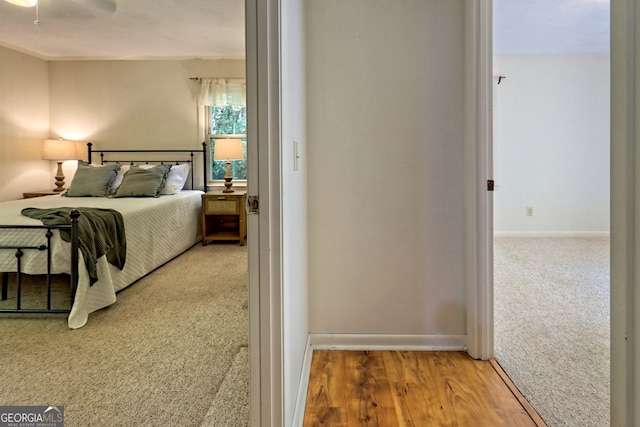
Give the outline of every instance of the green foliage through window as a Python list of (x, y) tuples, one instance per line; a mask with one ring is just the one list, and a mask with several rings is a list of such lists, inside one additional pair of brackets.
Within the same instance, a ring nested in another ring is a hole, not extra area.
[[(226, 135), (222, 138), (226, 138), (232, 135), (246, 135), (246, 106), (237, 106), (225, 105), (223, 106), (213, 106), (208, 108), (209, 115), (209, 122), (208, 137), (210, 144), (211, 173), (210, 180), (222, 180), (226, 173), (226, 162), (213, 160), (214, 156), (216, 135)], [(246, 172), (246, 137), (242, 138), (243, 144), (244, 160), (235, 160), (231, 161), (231, 172), (234, 180), (246, 180), (247, 176)]]

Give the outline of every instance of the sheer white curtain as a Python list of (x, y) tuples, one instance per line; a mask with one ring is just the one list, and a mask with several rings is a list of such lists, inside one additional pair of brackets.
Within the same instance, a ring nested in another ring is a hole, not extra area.
[(246, 103), (246, 84), (245, 79), (233, 78), (200, 78), (200, 92), (198, 100), (199, 104), (207, 106), (226, 105), (244, 106)]

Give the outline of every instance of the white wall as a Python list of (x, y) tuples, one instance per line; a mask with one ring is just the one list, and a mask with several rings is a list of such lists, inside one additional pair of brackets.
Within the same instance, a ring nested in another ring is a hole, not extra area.
[[(283, 0), (280, 5), (281, 15), (281, 52), (285, 53), (282, 57), (281, 66), (281, 108), (282, 126), (281, 130), (282, 176), (282, 211), (283, 315), (284, 403), (283, 425), (292, 426), (296, 400), (306, 398), (300, 385), (308, 374), (303, 372), (304, 357), (309, 330), (308, 311), (307, 194), (306, 135), (304, 27), (304, 0)], [(298, 144), (298, 152), (300, 157), (297, 170), (294, 170), (294, 159), (293, 144), (295, 140)], [(304, 407), (297, 407), (300, 412)]]
[[(69, 140), (92, 141), (96, 148), (124, 149), (129, 148), (199, 148), (203, 138), (203, 109), (196, 104), (198, 83), (189, 77), (245, 77), (245, 62), (241, 60), (127, 61), (72, 61), (50, 62), (0, 47), (0, 179), (0, 201), (21, 198), (22, 192), (53, 188), (55, 164), (41, 159), (43, 139), (62, 137)], [(67, 184), (71, 182), (75, 167), (74, 162), (65, 162), (64, 169)], [(86, 157), (86, 146), (82, 143), (79, 148), (81, 157)]]
[(464, 223), (464, 2), (429, 0), (378, 1), (364, 0), (313, 0), (306, 3), (307, 51), (309, 247), (310, 327), (313, 334), (357, 334), (381, 343), (386, 335), (408, 334), (429, 341), (429, 336), (464, 336), (466, 332), (464, 265), (465, 248)]
[[(609, 234), (609, 162), (610, 138), (609, 134), (610, 84), (609, 56), (605, 54), (577, 55), (501, 55), (494, 58), (494, 74), (507, 76), (500, 85), (495, 85), (494, 110), (494, 176), (497, 186), (494, 198), (495, 214), (495, 231), (497, 235), (541, 234), (546, 235), (588, 235)], [(527, 206), (533, 207), (533, 216), (525, 216)]]
[(51, 133), (75, 140), (92, 141), (97, 148), (173, 147), (177, 145), (196, 146), (203, 141), (202, 124), (196, 100), (199, 84), (189, 77), (245, 77), (245, 64), (243, 60), (208, 60), (168, 61), (66, 61), (52, 62), (50, 66), (51, 96)]
[(52, 162), (42, 160), (42, 148), (43, 140), (49, 138), (49, 95), (48, 62), (0, 46), (0, 201), (22, 198), (22, 192), (49, 189), (54, 187), (54, 175)]
[[(137, 149), (200, 148), (204, 137), (204, 109), (196, 103), (199, 83), (189, 77), (245, 77), (245, 62), (241, 60), (205, 60), (125, 61), (59, 61), (50, 63), (51, 136), (78, 141), (91, 141), (96, 149)], [(65, 164), (65, 175), (71, 178), (76, 168), (72, 164)], [(79, 144), (79, 155), (86, 159), (86, 144)], [(198, 171), (195, 182), (202, 182)]]

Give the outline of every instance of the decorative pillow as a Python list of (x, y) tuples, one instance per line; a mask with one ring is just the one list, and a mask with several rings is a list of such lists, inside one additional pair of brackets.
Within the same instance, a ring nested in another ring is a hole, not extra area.
[(157, 165), (147, 169), (137, 166), (131, 166), (124, 176), (122, 183), (117, 190), (114, 197), (118, 198), (125, 197), (158, 197), (165, 183), (167, 175), (171, 167), (166, 165)]
[(125, 174), (129, 169), (131, 165), (122, 165), (122, 166), (118, 171), (116, 176), (113, 182), (111, 183), (108, 194), (111, 195), (115, 194), (122, 182)]
[(110, 187), (109, 195), (114, 195), (119, 187), (122, 183), (124, 176), (131, 166), (140, 167), (138, 168), (147, 169), (157, 166), (154, 164), (144, 164), (136, 165), (131, 164), (127, 165), (123, 165), (116, 175), (116, 177)]
[(70, 186), (65, 196), (70, 197), (103, 197), (107, 196), (111, 184), (114, 180), (121, 165), (117, 163), (108, 165), (100, 166), (91, 165), (79, 159), (77, 169)]
[(190, 171), (189, 164), (185, 162), (185, 164), (172, 165), (166, 180), (165, 185), (161, 192), (162, 195), (170, 195), (179, 193), (184, 187), (188, 177)]

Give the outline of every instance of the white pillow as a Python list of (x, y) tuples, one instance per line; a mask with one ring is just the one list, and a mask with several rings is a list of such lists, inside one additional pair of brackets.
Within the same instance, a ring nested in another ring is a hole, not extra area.
[(178, 194), (184, 187), (190, 172), (189, 163), (183, 163), (185, 164), (172, 165), (168, 175), (166, 179), (165, 185), (160, 194), (164, 195)]
[(123, 165), (117, 173), (117, 174), (109, 189), (109, 194), (114, 195), (117, 191), (117, 190), (122, 183), (124, 176), (125, 173), (129, 170), (130, 166), (131, 165)]

